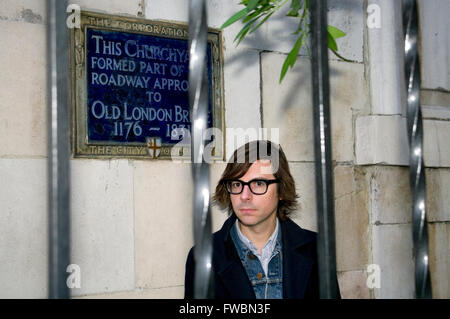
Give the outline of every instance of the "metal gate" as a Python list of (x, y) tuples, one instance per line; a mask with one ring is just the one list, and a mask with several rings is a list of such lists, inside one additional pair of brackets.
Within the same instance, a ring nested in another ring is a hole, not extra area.
[[(66, 280), (66, 266), (70, 264), (70, 220), (69, 203), (70, 185), (69, 162), (70, 155), (69, 138), (69, 112), (68, 85), (69, 81), (68, 54), (68, 32), (65, 24), (67, 1), (59, 0), (47, 0), (49, 21), (48, 28), (48, 59), (50, 67), (48, 75), (49, 101), (49, 158), (49, 298), (70, 298)], [(327, 0), (310, 1), (311, 24), (313, 109), (316, 182), (318, 237), (318, 250), (320, 298), (338, 298), (336, 282), (332, 279), (336, 276), (336, 263), (334, 205), (331, 142), (327, 32)], [(194, 287), (194, 298), (212, 298), (214, 290), (211, 271), (212, 263), (212, 247), (209, 175), (209, 166), (203, 158), (205, 143), (202, 133), (207, 122), (208, 99), (205, 61), (207, 33), (207, 13), (205, 0), (189, 0), (189, 48), (190, 52), (189, 73), (189, 96), (192, 124), (191, 155), (194, 184), (194, 236), (196, 265)], [(416, 0), (403, 0), (403, 18), (405, 45), (405, 72), (407, 96), (407, 125), (410, 148), (410, 183), (413, 196), (413, 234), (416, 294), (416, 298), (431, 298), (431, 288), (428, 264), (428, 240), (425, 198), (425, 177), (423, 157), (423, 128), (419, 95), (420, 85), (420, 69), (418, 51), (418, 14)]]

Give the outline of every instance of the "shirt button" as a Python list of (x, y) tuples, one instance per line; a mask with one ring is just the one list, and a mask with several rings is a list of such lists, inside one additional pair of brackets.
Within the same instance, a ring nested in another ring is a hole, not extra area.
[(253, 260), (255, 259), (255, 255), (251, 254), (250, 253), (249, 257), (252, 261)]
[(261, 279), (263, 277), (262, 273), (257, 273), (256, 275), (258, 279)]

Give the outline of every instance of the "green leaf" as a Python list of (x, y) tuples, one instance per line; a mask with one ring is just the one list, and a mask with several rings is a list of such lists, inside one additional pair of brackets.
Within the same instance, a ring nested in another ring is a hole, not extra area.
[(346, 33), (339, 29), (330, 25), (327, 26), (327, 28), (330, 35), (335, 39), (342, 37), (343, 37), (347, 34)]
[(288, 55), (283, 64), (281, 72), (280, 77), (279, 83), (281, 83), (289, 67), (293, 67), (296, 61), (298, 54), (303, 42), (303, 36), (304, 34), (302, 33), (297, 40), (293, 48)]
[(246, 24), (239, 32), (236, 36), (234, 40), (235, 41), (239, 39), (239, 40), (237, 44), (238, 46), (240, 42), (241, 42), (250, 29), (251, 25), (256, 21), (257, 21), (257, 17)]
[(288, 16), (298, 17), (299, 15), (298, 11), (300, 10), (301, 6), (300, 0), (291, 0), (291, 8), (287, 15)]
[(275, 11), (273, 11), (268, 14), (266, 16), (257, 26), (253, 28), (250, 32), (251, 33), (253, 32), (261, 26)]
[(228, 26), (234, 23), (244, 17), (250, 11), (246, 8), (245, 8), (241, 10), (228, 19), (220, 28), (221, 29), (223, 29)]
[(257, 7), (257, 6), (259, 2), (259, 0), (249, 0), (247, 4), (247, 9), (250, 11)]
[(246, 16), (242, 21), (244, 23), (246, 23), (260, 14), (262, 13), (258, 10), (259, 11), (255, 11), (251, 14)]
[(336, 52), (337, 51), (332, 50), (333, 53), (339, 58), (346, 62), (356, 62), (345, 58)]
[(335, 51), (339, 51), (338, 50), (337, 44), (333, 37), (330, 33), (329, 31), (328, 33), (328, 46), (331, 50)]

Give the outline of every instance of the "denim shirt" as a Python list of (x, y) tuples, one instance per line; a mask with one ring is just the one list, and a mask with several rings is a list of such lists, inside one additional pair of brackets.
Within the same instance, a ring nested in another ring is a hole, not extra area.
[[(279, 222), (277, 219), (277, 226), (274, 235), (277, 237), (269, 258), (263, 252), (263, 256), (258, 252), (256, 247), (239, 231), (238, 220), (232, 228), (231, 226), (230, 234), (242, 263), (250, 280), (257, 299), (281, 299), (283, 296), (282, 273), (282, 252), (281, 227), (279, 227)], [(264, 248), (270, 248), (270, 238)], [(261, 263), (260, 257), (264, 261)], [(266, 267), (262, 267), (265, 263)], [(263, 269), (267, 267), (267, 270)]]

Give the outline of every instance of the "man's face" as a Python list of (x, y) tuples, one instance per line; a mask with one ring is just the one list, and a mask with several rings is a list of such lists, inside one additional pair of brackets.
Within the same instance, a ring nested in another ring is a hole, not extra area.
[[(277, 183), (268, 184), (268, 188), (266, 193), (262, 195), (256, 195), (251, 192), (248, 185), (244, 186), (243, 191), (239, 194), (230, 194), (230, 198), (234, 212), (242, 224), (248, 227), (258, 226), (262, 226), (268, 223), (272, 223), (275, 221), (279, 197), (277, 189)], [(252, 164), (246, 174), (239, 179), (245, 182), (255, 179), (263, 179), (272, 180), (276, 178), (273, 174), (264, 174), (261, 172), (267, 172), (268, 163), (258, 160)]]

